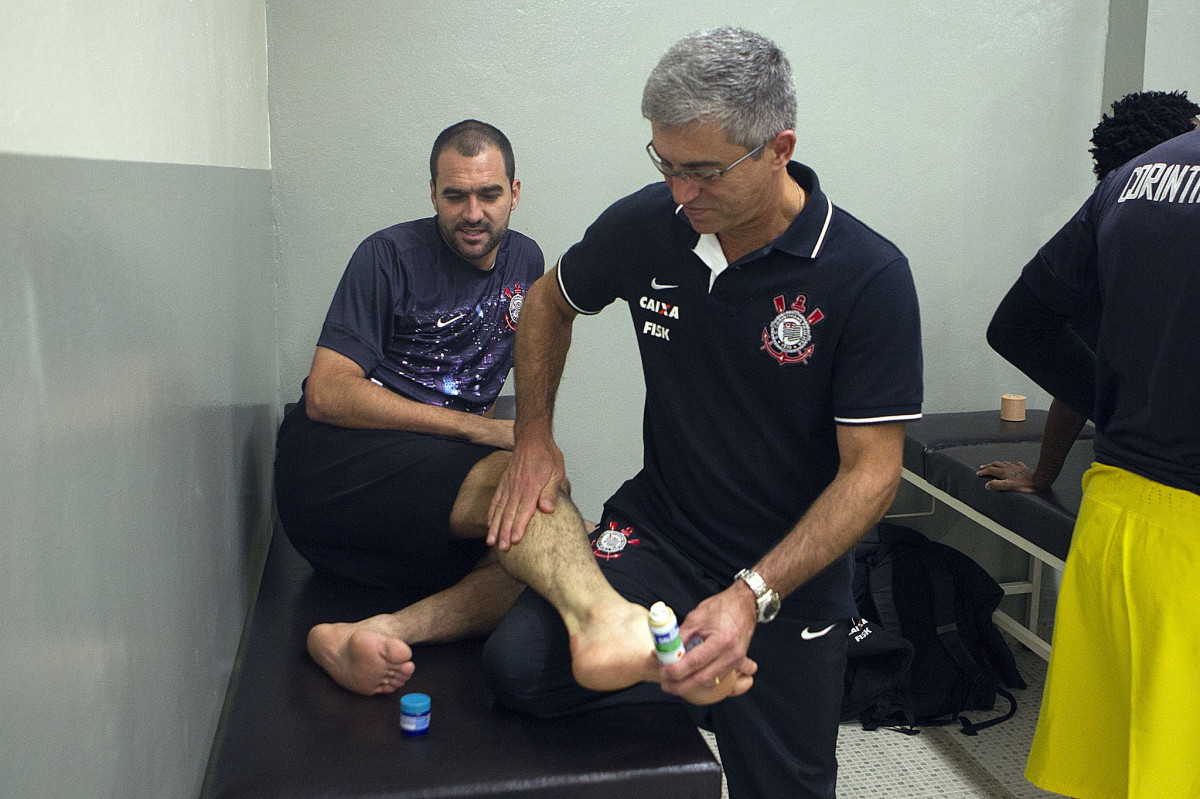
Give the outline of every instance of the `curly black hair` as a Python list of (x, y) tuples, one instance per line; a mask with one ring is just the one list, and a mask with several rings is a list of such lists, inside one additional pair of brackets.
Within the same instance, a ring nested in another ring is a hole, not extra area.
[(1105, 114), (1093, 130), (1091, 154), (1095, 162), (1094, 173), (1101, 179), (1133, 158), (1163, 142), (1193, 129), (1196, 116), (1200, 114), (1200, 106), (1188, 100), (1186, 91), (1163, 92), (1159, 91), (1144, 91), (1129, 94), (1112, 104), (1112, 115)]

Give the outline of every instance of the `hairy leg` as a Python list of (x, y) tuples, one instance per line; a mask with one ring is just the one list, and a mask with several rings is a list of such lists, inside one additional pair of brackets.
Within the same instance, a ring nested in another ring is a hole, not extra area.
[[(309, 655), (341, 685), (354, 692), (368, 695), (394, 692), (410, 678), (414, 670), (410, 645), (456, 640), (491, 633), (524, 587), (501, 568), (494, 552), (489, 552), (472, 572), (455, 585), (390, 614), (382, 614), (353, 623), (318, 624), (308, 634)], [(486, 512), (496, 480), (508, 461), (508, 452), (496, 452), (477, 463), (461, 486), (451, 514), (451, 532), (456, 538), (483, 537), (486, 533)]]
[[(600, 691), (620, 690), (644, 681), (660, 681), (660, 670), (647, 620), (647, 608), (624, 599), (608, 582), (598, 566), (587, 542), (588, 525), (568, 498), (560, 494), (553, 514), (536, 513), (521, 541), (506, 552), (499, 552), (500, 564), (517, 579), (535, 589), (558, 610), (569, 636), (573, 676), (582, 687)], [(714, 685), (691, 693), (683, 698), (695, 704), (711, 704), (732, 695), (742, 694), (752, 685), (752, 678), (734, 672)]]

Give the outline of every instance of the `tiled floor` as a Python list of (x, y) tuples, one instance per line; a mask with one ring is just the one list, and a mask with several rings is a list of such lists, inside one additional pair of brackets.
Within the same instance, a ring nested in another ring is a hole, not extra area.
[[(1046, 668), (1045, 662), (1010, 639), (1010, 644), (1028, 688), (1013, 692), (1019, 702), (1016, 716), (971, 738), (960, 733), (957, 727), (925, 727), (919, 735), (911, 736), (885, 730), (865, 731), (856, 723), (843, 724), (839, 730), (838, 755), (840, 765), (838, 795), (844, 799), (918, 799), (929, 796), (944, 799), (1034, 799), (1059, 796), (1036, 788), (1025, 780), (1023, 772), (1039, 709)], [(990, 717), (986, 712), (966, 714), (974, 720)], [(1000, 698), (998, 709), (1008, 704)]]

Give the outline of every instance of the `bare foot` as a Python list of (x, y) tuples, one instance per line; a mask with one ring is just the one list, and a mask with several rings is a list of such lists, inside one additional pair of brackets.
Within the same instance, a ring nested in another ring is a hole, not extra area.
[(639, 605), (621, 600), (594, 609), (589, 618), (577, 623), (567, 621), (574, 678), (581, 686), (598, 691), (611, 691), (626, 688), (640, 682), (658, 680), (659, 664), (654, 652), (654, 641), (647, 622), (647, 609)]
[[(661, 682), (662, 676), (647, 622), (647, 609), (634, 603), (624, 602), (595, 610), (593, 616), (583, 623), (568, 622), (573, 675), (582, 687), (600, 691), (611, 691), (623, 689), (644, 681)], [(743, 665), (744, 673), (736, 668), (712, 683), (679, 694), (684, 700), (697, 705), (711, 705), (729, 697), (743, 694), (752, 687), (757, 664), (747, 659)]]
[(353, 623), (320, 624), (313, 627), (308, 634), (307, 647), (312, 658), (341, 686), (356, 693), (367, 695), (392, 693), (405, 683), (415, 671), (410, 647), (395, 634), (395, 618), (388, 613)]

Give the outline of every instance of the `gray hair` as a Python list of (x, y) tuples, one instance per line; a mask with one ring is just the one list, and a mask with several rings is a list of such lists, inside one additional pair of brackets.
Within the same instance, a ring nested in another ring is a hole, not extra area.
[(730, 143), (753, 149), (785, 129), (795, 129), (797, 103), (793, 75), (787, 58), (773, 42), (758, 34), (738, 28), (727, 27), (692, 33), (675, 43), (660, 60), (648, 78), (643, 93), (641, 110), (644, 118), (667, 129), (698, 123), (716, 123)]

